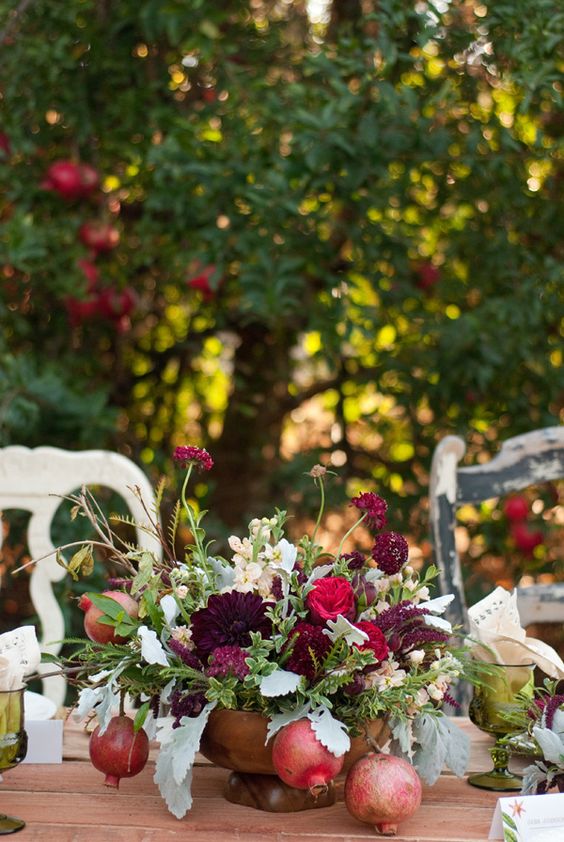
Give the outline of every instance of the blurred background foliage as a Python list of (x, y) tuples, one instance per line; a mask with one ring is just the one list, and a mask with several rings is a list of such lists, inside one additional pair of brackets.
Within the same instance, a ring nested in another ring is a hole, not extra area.
[[(346, 494), (373, 489), (391, 500), (391, 526), (408, 534), (422, 561), (429, 559), (427, 494), (431, 452), (444, 433), (460, 433), (468, 443), (468, 462), (491, 455), (512, 435), (562, 422), (562, 342), (564, 307), (562, 263), (563, 12), (556, 0), (419, 0), (226, 0), (223, 4), (192, 0), (89, 0), (0, 2), (0, 444), (114, 448), (142, 465), (153, 479), (171, 469), (170, 454), (178, 444), (203, 444), (214, 454), (215, 468), (196, 483), (195, 502), (207, 508), (219, 539), (277, 506), (288, 507), (301, 529), (317, 504), (306, 472), (316, 461), (335, 466), (340, 477), (329, 488), (328, 541), (343, 529)], [(462, 513), (460, 538), (469, 558), (469, 586), (539, 576), (561, 576), (563, 507), (556, 485), (530, 493), (526, 529), (543, 540), (518, 539), (499, 502)], [(3, 558), (5, 568), (25, 554), (13, 529)], [(12, 594), (3, 614), (26, 612)]]

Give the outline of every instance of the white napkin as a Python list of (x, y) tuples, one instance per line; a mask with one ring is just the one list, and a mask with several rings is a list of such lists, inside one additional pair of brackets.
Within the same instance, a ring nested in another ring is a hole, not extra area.
[(493, 592), (468, 610), (472, 651), (477, 660), (495, 663), (520, 665), (535, 663), (549, 676), (555, 679), (564, 679), (564, 662), (553, 648), (541, 641), (527, 636), (521, 624), (517, 606), (517, 591), (511, 593), (498, 586)]
[(37, 640), (34, 626), (23, 626), (0, 635), (0, 691), (19, 689), (24, 683), (24, 676), (29, 675), (36, 671), (41, 659), (41, 654)]

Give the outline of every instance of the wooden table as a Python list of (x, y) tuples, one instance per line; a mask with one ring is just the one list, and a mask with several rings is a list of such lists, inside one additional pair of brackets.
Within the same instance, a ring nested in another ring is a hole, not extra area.
[[(64, 761), (62, 765), (22, 765), (5, 773), (0, 789), (0, 810), (24, 819), (28, 826), (12, 838), (21, 842), (52, 840), (56, 842), (172, 842), (176, 840), (195, 842), (223, 842), (228, 839), (249, 842), (318, 842), (350, 842), (356, 840), (380, 838), (370, 826), (362, 824), (349, 815), (342, 800), (343, 781), (338, 782), (338, 802), (330, 808), (290, 814), (273, 814), (231, 804), (222, 798), (222, 788), (229, 773), (210, 764), (202, 758), (194, 770), (192, 791), (194, 798), (193, 809), (180, 821), (169, 813), (154, 783), (152, 762), (135, 778), (122, 780), (118, 792), (103, 787), (103, 777), (88, 761), (87, 736), (70, 723), (65, 732)], [(400, 826), (396, 842), (486, 842), (497, 794), (480, 790), (445, 772), (433, 787), (425, 787), (422, 806), (414, 817)], [(469, 769), (473, 772), (492, 767), (487, 749), (492, 742), (466, 719), (456, 720), (472, 738), (472, 751)]]

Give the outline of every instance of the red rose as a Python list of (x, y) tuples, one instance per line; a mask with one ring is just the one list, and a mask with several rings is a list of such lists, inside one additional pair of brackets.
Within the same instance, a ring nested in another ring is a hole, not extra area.
[(351, 583), (342, 577), (329, 577), (319, 579), (314, 583), (313, 588), (306, 597), (306, 603), (310, 613), (309, 619), (313, 624), (322, 625), (328, 620), (335, 620), (339, 614), (350, 620), (354, 619), (356, 608), (355, 595)]
[(377, 660), (380, 662), (387, 658), (389, 651), (388, 645), (384, 635), (380, 628), (368, 621), (359, 621), (353, 625), (368, 635), (368, 640), (360, 644), (355, 644), (360, 650), (372, 650)]

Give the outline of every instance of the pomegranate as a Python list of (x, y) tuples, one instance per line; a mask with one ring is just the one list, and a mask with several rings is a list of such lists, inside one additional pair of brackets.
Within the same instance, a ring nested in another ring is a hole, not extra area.
[(99, 269), (89, 260), (84, 258), (77, 261), (77, 265), (87, 280), (87, 291), (92, 292), (98, 284), (99, 280)]
[(80, 325), (83, 321), (96, 317), (98, 310), (97, 300), (93, 299), (79, 299), (69, 295), (65, 300), (65, 304), (71, 326), (76, 327)]
[(53, 163), (48, 169), (46, 177), (42, 184), (45, 189), (56, 191), (63, 199), (72, 200), (86, 197), (99, 185), (99, 177), (97, 171), (88, 164), (79, 164), (66, 160), (61, 160)]
[(11, 145), (9, 136), (4, 132), (0, 132), (0, 151), (8, 158), (11, 154)]
[(539, 530), (531, 532), (525, 524), (521, 522), (513, 522), (511, 529), (511, 535), (517, 548), (526, 555), (532, 556), (534, 549), (539, 545), (543, 543), (543, 533)]
[(217, 289), (213, 289), (210, 285), (210, 280), (216, 269), (216, 265), (210, 265), (202, 269), (197, 275), (186, 278), (186, 283), (189, 287), (202, 293), (204, 300), (209, 301), (215, 296)]
[(97, 254), (110, 251), (118, 245), (120, 238), (119, 231), (111, 225), (103, 222), (94, 220), (83, 223), (79, 229), (79, 238), (87, 247), (92, 249)]
[(378, 832), (386, 836), (394, 836), (397, 832), (397, 825), (413, 815), (421, 804), (422, 792), (421, 782), (414, 768), (406, 760), (390, 755), (371, 752), (357, 760), (348, 772), (345, 783), (344, 796), (346, 807), (353, 816), (363, 822), (374, 824)]
[(108, 287), (101, 291), (97, 300), (99, 313), (106, 318), (119, 320), (129, 315), (135, 307), (136, 299), (135, 291), (131, 287), (127, 287), (121, 292)]
[(440, 270), (430, 262), (424, 262), (417, 267), (415, 285), (420, 289), (424, 291), (429, 291), (436, 285), (440, 278)]
[(133, 720), (129, 717), (123, 715), (113, 717), (104, 733), (100, 735), (100, 725), (95, 729), (91, 736), (89, 744), (89, 751), (91, 762), (95, 768), (105, 774), (104, 785), (118, 788), (121, 777), (132, 777), (141, 772), (147, 762), (149, 751), (149, 741), (146, 733), (142, 728), (135, 734)]
[(308, 719), (301, 719), (286, 726), (278, 732), (273, 743), (272, 758), (274, 767), (278, 775), (283, 782), (297, 789), (309, 790), (314, 797), (325, 791), (329, 782), (342, 770), (345, 756), (336, 757), (317, 739), (311, 723)]
[[(99, 618), (105, 613), (93, 604), (85, 593), (80, 598), (78, 604), (81, 609), (85, 611), (84, 622), (85, 631), (88, 637), (94, 642), (103, 644), (112, 643), (120, 644), (126, 641), (126, 638), (116, 635), (115, 630), (113, 626), (98, 622)], [(121, 605), (130, 617), (135, 618), (138, 616), (138, 603), (128, 594), (121, 591), (104, 591), (102, 595), (111, 598)]]
[(506, 500), (503, 507), (504, 513), (508, 520), (513, 521), (521, 521), (526, 519), (529, 513), (529, 507), (528, 500), (524, 497), (520, 495), (515, 495)]

